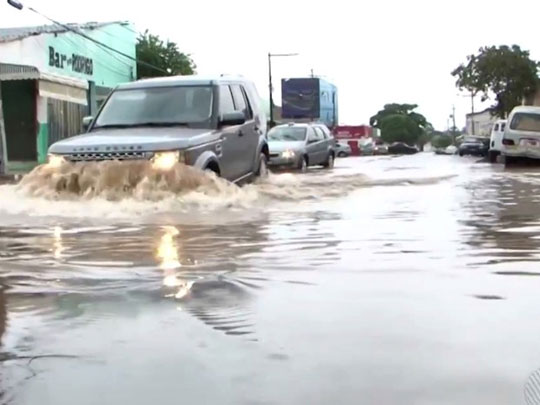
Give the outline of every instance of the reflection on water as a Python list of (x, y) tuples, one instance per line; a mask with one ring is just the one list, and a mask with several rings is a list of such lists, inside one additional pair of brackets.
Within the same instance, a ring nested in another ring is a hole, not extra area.
[[(212, 193), (200, 188), (200, 176), (189, 193), (180, 193), (172, 199), (122, 199), (114, 202), (95, 199), (32, 202), (10, 191), (0, 204), (0, 281), (0, 343), (0, 350), (18, 355), (71, 354), (82, 357), (69, 365), (48, 358), (34, 361), (31, 368), (38, 378), (22, 379), (0, 365), (0, 392), (9, 390), (16, 403), (95, 403), (94, 391), (102, 393), (103, 403), (174, 403), (180, 395), (188, 403), (358, 403), (363, 398), (378, 398), (380, 403), (519, 404), (526, 375), (540, 366), (540, 326), (533, 320), (540, 316), (538, 256), (540, 251), (540, 177), (531, 172), (510, 172), (462, 158), (421, 154), (399, 158), (348, 159), (339, 161), (335, 171), (312, 170), (307, 175), (285, 174), (272, 176), (269, 181), (241, 188), (212, 182)], [(124, 172), (115, 178), (115, 191), (133, 193), (120, 187), (127, 178)], [(149, 380), (158, 387), (159, 397), (148, 396)], [(2, 215), (5, 201), (22, 203), (9, 211)], [(53, 206), (63, 213), (49, 218)], [(6, 299), (9, 305), (9, 326), (6, 322)]]
[(179, 260), (179, 248), (176, 242), (176, 238), (180, 233), (176, 227), (170, 226), (163, 226), (164, 233), (159, 244), (156, 255), (160, 262), (160, 267), (164, 270), (163, 285), (172, 288), (178, 288), (174, 296), (176, 299), (180, 299), (188, 294), (194, 282), (180, 279), (177, 270), (182, 266)]

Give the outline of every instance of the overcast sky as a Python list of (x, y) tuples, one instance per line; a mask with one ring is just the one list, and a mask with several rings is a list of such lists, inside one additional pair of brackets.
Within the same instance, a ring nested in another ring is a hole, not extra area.
[[(47, 15), (63, 22), (131, 20), (141, 32), (147, 28), (152, 32), (177, 42), (181, 50), (192, 54), (200, 73), (239, 73), (254, 80), (262, 97), (268, 98), (267, 52), (299, 52), (298, 57), (273, 59), (273, 72), (276, 88), (281, 77), (308, 76), (312, 68), (315, 74), (326, 78), (338, 85), (340, 121), (347, 124), (363, 124), (386, 103), (403, 102), (419, 104), (419, 109), (438, 129), (445, 129), (454, 103), (458, 127), (464, 126), (465, 114), (470, 111), (470, 99), (459, 96), (450, 72), (469, 55), (484, 45), (517, 44), (530, 51), (533, 58), (540, 59), (540, 0), (449, 0), (395, 0), (333, 1), (275, 0), (269, 1), (237, 0), (219, 1), (201, 0), (181, 2), (172, 0), (151, 1), (105, 0), (80, 1), (70, 0), (21, 0)], [(28, 11), (18, 11), (7, 5), (6, 0), (0, 0), (0, 26), (5, 27), (43, 24), (48, 22)], [(281, 98), (277, 90), (276, 101)]]

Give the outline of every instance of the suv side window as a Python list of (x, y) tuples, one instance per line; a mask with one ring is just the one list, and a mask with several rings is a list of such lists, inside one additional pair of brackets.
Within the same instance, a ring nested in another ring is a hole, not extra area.
[(243, 90), (240, 85), (230, 85), (234, 101), (236, 111), (240, 111), (245, 114), (247, 121), (252, 118), (251, 108), (250, 110), (247, 99)]
[(235, 110), (233, 99), (231, 92), (230, 87), (226, 85), (221, 85), (219, 91), (219, 114), (225, 114), (234, 112)]
[(500, 127), (500, 131), (504, 131), (505, 129), (506, 124), (505, 123), (501, 123)]

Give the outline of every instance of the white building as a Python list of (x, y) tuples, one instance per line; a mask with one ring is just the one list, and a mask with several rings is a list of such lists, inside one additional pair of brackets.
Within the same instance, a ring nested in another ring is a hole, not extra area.
[(489, 108), (483, 111), (477, 112), (473, 114), (470, 113), (466, 115), (466, 131), (468, 135), (472, 135), (485, 137), (489, 137), (491, 133), (491, 130), (495, 122), (498, 118), (491, 113), (491, 109)]

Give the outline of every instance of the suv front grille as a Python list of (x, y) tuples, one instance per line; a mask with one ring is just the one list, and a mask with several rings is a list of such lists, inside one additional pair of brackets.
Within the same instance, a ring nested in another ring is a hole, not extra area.
[(110, 152), (102, 153), (96, 152), (80, 153), (76, 153), (70, 154), (65, 157), (72, 162), (100, 161), (119, 160), (121, 161), (126, 160), (148, 160), (153, 154), (148, 152), (130, 151), (128, 152)]

